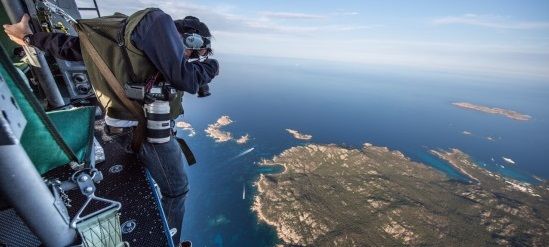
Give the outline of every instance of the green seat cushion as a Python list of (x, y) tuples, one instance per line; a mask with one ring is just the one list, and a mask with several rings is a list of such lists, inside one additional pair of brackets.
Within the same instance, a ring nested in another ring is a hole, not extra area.
[[(23, 147), (31, 160), (35, 165), (39, 173), (42, 174), (56, 167), (68, 164), (72, 160), (79, 162), (87, 161), (92, 150), (93, 140), (93, 123), (95, 112), (95, 107), (84, 107), (45, 113), (40, 104), (28, 87), (21, 76), (9, 61), (3, 60), (0, 69), (0, 73), (5, 80), (14, 98), (27, 121), (27, 123), (20, 140)], [(5, 52), (1, 57), (5, 58)]]
[[(93, 119), (95, 111), (95, 107), (84, 107), (65, 110), (49, 112), (47, 114), (64, 141), (75, 154), (79, 162), (86, 160), (89, 156), (92, 149), (93, 139)], [(57, 142), (53, 139), (47, 128), (40, 124), (32, 123), (36, 120), (28, 121), (28, 123), (21, 139), (21, 142), (40, 174), (42, 174), (52, 169), (69, 163), (69, 159), (62, 149), (58, 148)]]

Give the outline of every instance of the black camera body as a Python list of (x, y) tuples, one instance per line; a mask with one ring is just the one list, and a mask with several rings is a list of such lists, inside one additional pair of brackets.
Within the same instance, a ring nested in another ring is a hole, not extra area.
[(165, 143), (171, 140), (171, 132), (170, 101), (175, 96), (177, 92), (169, 83), (162, 82), (148, 87), (147, 85), (138, 83), (126, 83), (124, 87), (126, 96), (131, 99), (136, 100), (143, 103), (143, 107), (147, 121), (146, 130), (146, 140), (151, 143)]
[(175, 96), (177, 92), (175, 88), (171, 87), (169, 83), (162, 82), (152, 86), (148, 90), (146, 85), (139, 83), (126, 83), (124, 87), (125, 93), (128, 98), (142, 102), (146, 103), (150, 103), (156, 100), (169, 101)]
[(200, 86), (198, 90), (198, 97), (200, 98), (210, 96), (211, 94), (209, 90), (209, 87), (207, 83), (205, 84)]
[(198, 93), (198, 97), (201, 97), (199, 98), (210, 96), (211, 94), (209, 90), (209, 84), (212, 80), (213, 78), (219, 74), (219, 64), (217, 60), (215, 59), (210, 59), (207, 57), (201, 57), (198, 61), (205, 64), (205, 69), (209, 72), (210, 78), (201, 85), (199, 86)]

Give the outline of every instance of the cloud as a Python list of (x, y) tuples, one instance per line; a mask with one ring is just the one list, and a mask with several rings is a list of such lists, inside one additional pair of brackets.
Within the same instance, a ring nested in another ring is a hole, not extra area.
[[(167, 0), (163, 1), (149, 0), (102, 0), (98, 2), (102, 15), (109, 15), (116, 11), (128, 14), (147, 7), (159, 7), (176, 19), (190, 15), (197, 16), (209, 26), (215, 38), (214, 49), (217, 54), (241, 54), (257, 56), (302, 58), (361, 65), (402, 66), (442, 71), (455, 71), (469, 74), (478, 73), (496, 75), (530, 75), (549, 79), (549, 48), (546, 35), (502, 37), (486, 41), (480, 40), (473, 37), (435, 37), (427, 35), (417, 36), (412, 31), (410, 36), (400, 33), (398, 28), (393, 26), (372, 25), (364, 21), (356, 20), (348, 22), (360, 13), (345, 9), (338, 9), (315, 15), (290, 8), (286, 11), (256, 12), (250, 10), (245, 6), (196, 2), (191, 0)], [(539, 33), (549, 28), (549, 23), (520, 21), (501, 16), (467, 14), (458, 16), (449, 16), (431, 20), (432, 25), (465, 25), (504, 30), (535, 30)], [(394, 36), (383, 36), (385, 30), (390, 30)], [(78, 0), (87, 6), (90, 2)]]
[(339, 11), (337, 12), (333, 12), (332, 15), (339, 16), (353, 16), (361, 14), (359, 12), (351, 11), (348, 12), (344, 11)]
[(306, 13), (289, 12), (261, 12), (260, 14), (268, 18), (279, 19), (323, 19), (327, 17), (323, 15), (308, 14)]
[(541, 29), (549, 29), (549, 22), (543, 22), (521, 21), (511, 20), (502, 16), (490, 15), (465, 14), (461, 16), (450, 16), (434, 19), (432, 22), (437, 25), (446, 25), (457, 24), (477, 26), (489, 28), (502, 29), (528, 30)]
[[(296, 12), (274, 12), (270, 11), (258, 12), (254, 15), (246, 14), (242, 14), (243, 10), (231, 5), (223, 4), (217, 4), (207, 5), (194, 3), (193, 1), (171, 1), (137, 0), (130, 3), (125, 1), (113, 0), (103, 0), (98, 3), (101, 11), (102, 15), (109, 15), (115, 12), (120, 12), (126, 14), (131, 14), (135, 11), (149, 7), (157, 7), (169, 14), (175, 19), (179, 19), (189, 15), (197, 16), (208, 25), (214, 34), (218, 31), (237, 33), (246, 33), (258, 35), (281, 34), (306, 34), (327, 32), (350, 31), (373, 28), (375, 26), (357, 25), (297, 25), (293, 23), (280, 23), (278, 22), (290, 19), (297, 20), (319, 20), (328, 18), (331, 15), (320, 15)], [(77, 3), (87, 7), (89, 4), (82, 0), (77, 0)], [(345, 14), (355, 14), (351, 12), (345, 12)], [(94, 17), (94, 12), (88, 17)]]
[[(527, 77), (544, 78), (549, 78), (549, 47), (535, 43), (510, 44), (503, 41), (487, 43), (479, 43), (475, 41), (456, 41), (434, 42), (430, 40), (390, 39), (372, 39), (349, 36), (345, 39), (333, 40), (339, 36), (311, 40), (310, 38), (294, 36), (292, 39), (279, 35), (236, 34), (223, 32), (219, 34), (220, 39), (226, 40), (241, 39), (255, 45), (247, 46), (244, 54), (239, 47), (223, 42), (218, 42), (219, 50), (229, 53), (260, 56), (307, 59), (337, 63), (343, 63), (347, 67), (357, 68), (367, 66), (376, 66), (372, 68), (380, 68), (386, 66), (407, 68), (434, 71), (442, 71), (446, 73), (456, 73), (464, 75), (485, 75), (503, 77), (523, 78)], [(334, 47), (345, 47), (345, 49), (334, 49)]]
[(364, 26), (345, 25), (325, 25), (303, 26), (294, 26), (282, 25), (275, 23), (271, 22), (257, 21), (251, 21), (247, 23), (250, 28), (265, 31), (275, 32), (277, 33), (296, 34), (309, 35), (317, 33), (340, 32), (360, 30), (367, 29), (371, 29), (375, 26), (369, 26), (363, 25)]

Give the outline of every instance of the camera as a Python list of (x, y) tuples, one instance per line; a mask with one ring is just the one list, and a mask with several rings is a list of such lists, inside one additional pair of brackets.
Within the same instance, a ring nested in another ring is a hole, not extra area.
[(209, 72), (208, 73), (210, 76), (209, 80), (208, 80), (199, 87), (198, 92), (198, 97), (206, 97), (211, 95), (210, 91), (209, 90), (209, 84), (213, 78), (219, 74), (219, 63), (214, 59), (210, 59), (206, 56), (207, 57), (202, 57), (200, 58), (200, 62), (204, 64), (204, 69)]
[(146, 133), (146, 138), (149, 143), (165, 143), (169, 141), (171, 137), (171, 126), (170, 105), (170, 101), (176, 94), (176, 90), (168, 83), (162, 82), (149, 88), (145, 84), (133, 83), (126, 83), (124, 88), (127, 97), (131, 99), (143, 102), (144, 106), (145, 116), (147, 120)]
[(150, 103), (156, 100), (169, 101), (176, 95), (176, 89), (172, 87), (169, 83), (165, 82), (161, 82), (148, 88), (147, 89), (147, 85), (139, 83), (132, 83), (130, 82), (125, 84), (124, 88), (126, 96), (131, 99), (139, 101), (145, 103)]
[(209, 88), (208, 84), (203, 84), (205, 85), (201, 85), (198, 90), (198, 97), (200, 98), (209, 96), (212, 94), (209, 92)]
[(170, 102), (162, 100), (157, 100), (150, 103), (144, 104), (145, 116), (147, 120), (146, 133), (146, 138), (149, 143), (165, 143), (170, 141), (171, 135), (171, 127), (170, 106)]

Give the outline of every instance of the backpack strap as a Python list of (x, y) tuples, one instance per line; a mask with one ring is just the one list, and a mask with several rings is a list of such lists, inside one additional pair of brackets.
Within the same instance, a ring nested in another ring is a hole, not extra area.
[[(122, 24), (120, 30), (118, 31), (117, 40), (118, 45), (121, 49), (122, 54), (125, 61), (127, 73), (128, 71), (130, 78), (133, 82), (138, 82), (137, 77), (135, 74), (131, 60), (129, 57), (127, 49), (128, 49), (126, 42), (127, 42), (124, 36), (128, 19), (127, 17), (126, 19), (122, 21)], [(131, 40), (130, 43), (131, 45)]]
[(136, 12), (122, 21), (121, 29), (118, 31), (117, 40), (118, 45), (121, 49), (123, 59), (126, 61), (126, 69), (129, 74), (130, 78), (133, 82), (141, 82), (137, 78), (135, 71), (128, 52), (142, 56), (146, 56), (142, 51), (135, 47), (132, 41), (132, 34), (143, 18), (149, 13), (156, 10), (160, 10), (157, 8), (148, 8)]
[(122, 38), (124, 39), (124, 43), (126, 47), (129, 51), (134, 53), (140, 55), (144, 56), (144, 53), (136, 47), (134, 45), (132, 42), (131, 38), (132, 34), (141, 21), (145, 16), (151, 12), (159, 10), (158, 8), (148, 8), (136, 12), (129, 17), (127, 19), (125, 23), (123, 33), (124, 31)]
[(79, 35), (81, 43), (88, 53), (93, 62), (97, 67), (101, 74), (105, 79), (113, 91), (124, 105), (138, 120), (138, 125), (133, 135), (132, 140), (132, 149), (134, 152), (138, 152), (144, 139), (145, 135), (145, 124), (146, 122), (144, 113), (142, 107), (136, 102), (131, 100), (126, 96), (125, 92), (120, 83), (113, 73), (106, 64), (90, 41), (88, 35), (84, 32), (80, 32)]

